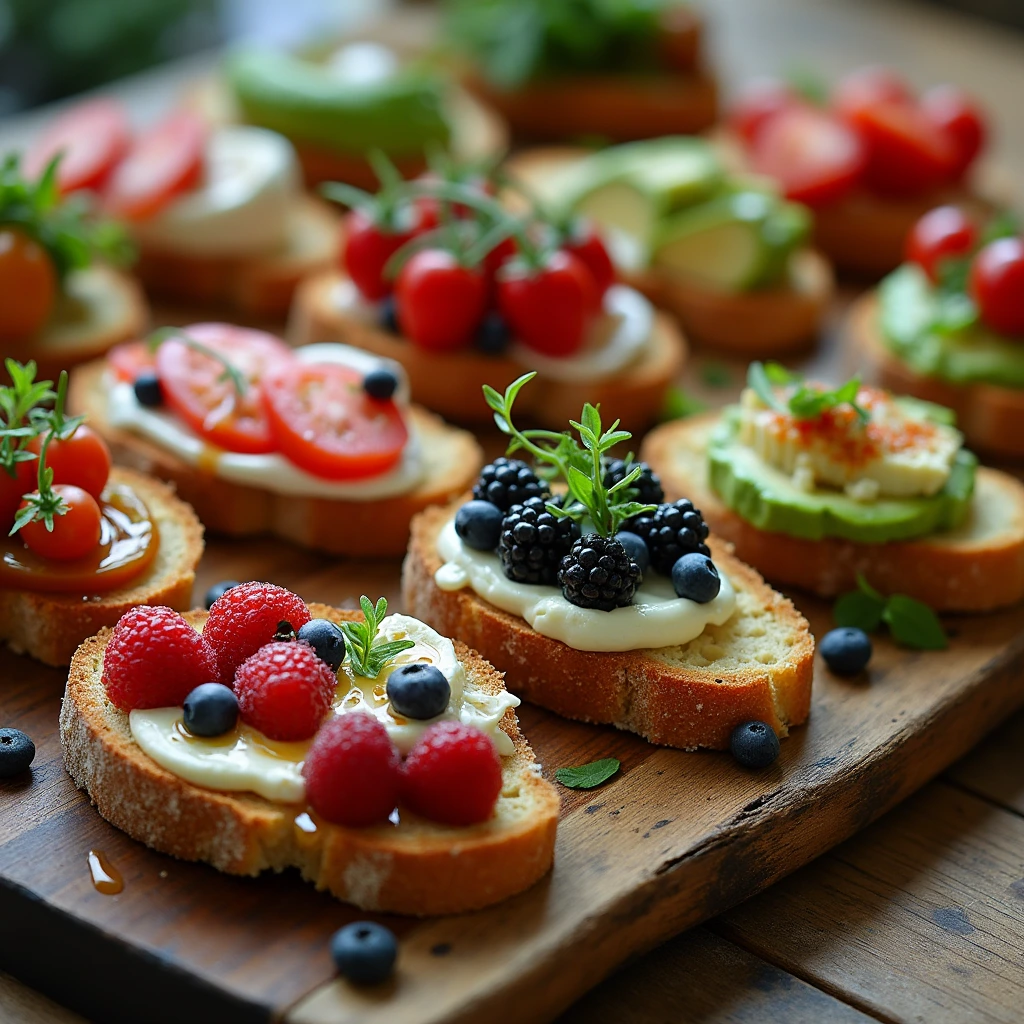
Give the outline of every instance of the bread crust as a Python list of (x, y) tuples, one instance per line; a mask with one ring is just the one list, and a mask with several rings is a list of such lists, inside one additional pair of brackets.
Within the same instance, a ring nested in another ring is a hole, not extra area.
[(934, 377), (921, 375), (887, 348), (880, 333), (878, 295), (872, 293), (857, 299), (849, 312), (846, 329), (851, 345), (861, 361), (867, 364), (873, 377), (880, 385), (897, 393), (910, 395), (948, 407), (956, 413), (958, 427), (963, 431), (971, 447), (998, 458), (1017, 460), (1024, 459), (1024, 390), (983, 383), (957, 384)]
[(138, 605), (166, 605), (178, 610), (190, 608), (196, 567), (203, 553), (203, 528), (192, 509), (177, 497), (168, 486), (130, 469), (116, 467), (111, 470), (110, 482), (129, 486), (145, 504), (159, 531), (159, 547), (155, 560), (147, 571), (124, 587), (91, 596), (0, 588), (0, 638), (16, 651), (25, 653), (49, 665), (62, 666), (69, 663), (77, 647), (104, 626), (111, 626), (129, 609)]
[[(524, 620), (494, 607), (470, 590), (444, 591), (437, 586), (434, 575), (442, 563), (437, 551), (437, 537), (460, 503), (429, 509), (414, 519), (409, 550), (403, 568), (402, 591), (405, 608), (440, 632), (460, 637), (504, 671), (511, 688), (524, 699), (572, 719), (608, 724), (640, 734), (653, 743), (687, 749), (706, 748), (727, 749), (732, 730), (745, 720), (767, 721), (781, 737), (806, 720), (810, 707), (814, 643), (806, 621), (789, 600), (773, 591), (754, 571), (734, 558), (729, 545), (712, 537), (712, 556), (739, 592), (744, 592), (765, 618), (788, 633), (788, 657), (772, 665), (753, 662), (743, 669), (726, 672), (712, 660), (684, 671), (659, 657), (656, 651), (583, 652), (535, 632)], [(728, 625), (706, 629), (707, 640), (716, 642)]]
[[(103, 654), (111, 631), (106, 629), (83, 643), (72, 662), (59, 722), (66, 769), (108, 821), (148, 846), (181, 859), (204, 861), (229, 874), (248, 875), (295, 866), (313, 885), (363, 909), (422, 916), (464, 912), (498, 902), (530, 887), (549, 870), (553, 860), (559, 801), (555, 788), (541, 777), (511, 708), (500, 724), (513, 741), (515, 754), (503, 760), (503, 790), (495, 815), (488, 822), (464, 829), (433, 824), (402, 810), (400, 823), (353, 830), (314, 819), (316, 831), (308, 834), (294, 823), (305, 806), (273, 803), (251, 793), (232, 793), (203, 789), (172, 774), (145, 755), (132, 738), (127, 716), (107, 701), (101, 680)], [(502, 676), (475, 652), (456, 642), (456, 653), (473, 679), (491, 694), (503, 689)], [(311, 614), (339, 621), (360, 619), (359, 614), (312, 603)], [(207, 614), (198, 610), (185, 615), (200, 630)]]
[[(504, 356), (490, 356), (474, 351), (440, 354), (427, 352), (399, 336), (344, 314), (337, 307), (333, 293), (343, 277), (333, 270), (305, 281), (298, 291), (289, 328), (289, 339), (297, 345), (321, 342), (341, 342), (402, 363), (408, 375), (413, 399), (450, 420), (480, 425), (492, 422), (493, 416), (482, 396), (483, 383), (502, 390), (530, 367)], [(639, 360), (610, 378), (594, 381), (555, 380), (542, 374), (516, 399), (523, 415), (555, 430), (579, 415), (585, 402), (600, 403), (608, 416), (621, 419), (624, 429), (640, 433), (657, 420), (669, 386), (682, 370), (687, 351), (685, 338), (670, 317), (656, 313), (652, 339)]]
[(364, 557), (401, 555), (406, 547), (410, 518), (430, 504), (445, 503), (471, 485), (483, 461), (483, 452), (471, 434), (445, 425), (439, 418), (415, 406), (410, 409), (410, 419), (420, 433), (426, 469), (423, 481), (410, 493), (379, 500), (362, 501), (297, 497), (230, 482), (189, 464), (154, 443), (109, 424), (104, 386), (105, 361), (99, 360), (76, 369), (70, 381), (68, 407), (87, 414), (91, 426), (106, 440), (117, 462), (139, 469), (171, 482), (182, 497), (190, 502), (209, 531), (234, 536), (273, 534), (299, 545), (337, 555)]
[(868, 544), (834, 538), (810, 540), (757, 529), (726, 506), (712, 491), (708, 481), (706, 452), (708, 438), (719, 418), (715, 412), (666, 424), (647, 435), (640, 454), (660, 476), (669, 501), (688, 496), (702, 512), (712, 531), (733, 543), (738, 556), (757, 568), (769, 580), (831, 597), (856, 589), (858, 573), (883, 593), (903, 593), (925, 602), (938, 612), (981, 612), (1017, 604), (1024, 596), (1024, 485), (996, 470), (979, 468), (972, 518), (965, 528), (918, 540)]

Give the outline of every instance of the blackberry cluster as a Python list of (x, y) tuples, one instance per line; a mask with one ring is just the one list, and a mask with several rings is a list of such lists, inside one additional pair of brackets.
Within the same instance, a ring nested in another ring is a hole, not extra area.
[(560, 563), (579, 536), (579, 526), (571, 520), (558, 518), (545, 508), (545, 499), (531, 496), (525, 502), (511, 507), (502, 522), (498, 548), (498, 554), (506, 576), (513, 581), (522, 583), (555, 585)]
[(520, 460), (500, 457), (484, 467), (473, 489), (473, 497), (478, 500), (488, 501), (506, 513), (513, 505), (521, 504), (532, 498), (547, 498), (550, 493), (548, 486), (542, 482), (528, 465)]
[(642, 579), (641, 568), (630, 557), (621, 543), (613, 538), (605, 538), (595, 534), (590, 534), (575, 541), (570, 551), (562, 560), (557, 578), (565, 598), (571, 603), (581, 607), (608, 611), (629, 605)]
[(644, 504), (660, 505), (665, 499), (664, 491), (659, 478), (647, 463), (628, 462), (619, 458), (605, 462), (603, 478), (604, 486), (609, 489), (620, 481), (638, 465), (642, 471), (629, 487), (636, 490), (635, 501)]
[(675, 562), (684, 555), (695, 552), (710, 556), (710, 550), (704, 542), (708, 535), (708, 528), (701, 515), (689, 499), (682, 499), (670, 504), (661, 504), (654, 512), (639, 516), (631, 522), (630, 529), (645, 541), (650, 552), (651, 564), (656, 571), (666, 576), (670, 575)]

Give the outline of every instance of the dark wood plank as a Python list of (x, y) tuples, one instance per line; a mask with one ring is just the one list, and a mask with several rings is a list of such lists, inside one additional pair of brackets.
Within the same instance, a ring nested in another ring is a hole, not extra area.
[(999, 728), (979, 747), (952, 767), (947, 774), (948, 779), (1019, 814), (1024, 814), (1024, 714), (1017, 714)]

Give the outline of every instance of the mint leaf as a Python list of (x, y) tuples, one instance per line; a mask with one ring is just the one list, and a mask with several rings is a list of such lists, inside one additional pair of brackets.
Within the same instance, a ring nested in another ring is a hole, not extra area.
[(584, 765), (567, 767), (558, 769), (555, 773), (556, 780), (565, 787), (573, 789), (592, 789), (602, 784), (618, 772), (620, 768), (620, 761), (615, 758), (605, 758)]
[(837, 626), (858, 628), (868, 633), (875, 632), (881, 624), (886, 603), (860, 591), (843, 594), (837, 601), (833, 610), (833, 617)]
[(929, 606), (906, 595), (895, 594), (889, 597), (881, 618), (887, 623), (894, 638), (899, 642), (910, 648), (921, 650), (940, 650), (948, 648), (948, 638), (938, 618)]

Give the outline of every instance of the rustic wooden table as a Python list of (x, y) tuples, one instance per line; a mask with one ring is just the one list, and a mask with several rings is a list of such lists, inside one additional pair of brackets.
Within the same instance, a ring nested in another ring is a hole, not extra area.
[[(565, 1013), (563, 1022), (783, 1022), (925, 1021), (942, 1024), (966, 1021), (1012, 1022), (1024, 1017), (1024, 714), (1019, 713), (946, 773), (872, 826), (771, 889), (621, 969)], [(1017, 107), (1024, 96), (1024, 37), (917, 5), (870, 0), (714, 0), (713, 44), (724, 79), (731, 85), (751, 75), (801, 66), (832, 76), (865, 62), (893, 64), (921, 84), (948, 79), (960, 82), (983, 100), (998, 131), (996, 155), (1017, 181), (1024, 179), (1024, 122)], [(80, 1021), (78, 1017), (0, 973), (0, 1020), (21, 1024)], [(140, 113), (169, 103), (182, 79), (206, 62), (149, 76), (123, 93)], [(0, 150), (32, 128), (33, 117), (0, 125)], [(836, 358), (830, 349), (821, 362)]]

